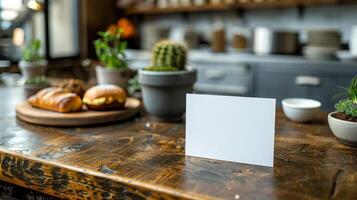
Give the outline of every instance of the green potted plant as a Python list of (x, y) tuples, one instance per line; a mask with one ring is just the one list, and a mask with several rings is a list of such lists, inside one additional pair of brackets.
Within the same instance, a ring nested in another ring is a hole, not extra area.
[(24, 49), (22, 53), (22, 58), (19, 63), (19, 67), (23, 76), (26, 82), (27, 81), (33, 79), (38, 79), (45, 76), (47, 61), (43, 59), (44, 58), (40, 55), (41, 41), (37, 39), (35, 39), (30, 42)]
[(352, 79), (352, 80), (349, 86), (344, 89), (344, 95), (346, 98), (341, 100), (335, 105), (336, 111), (329, 114), (328, 119), (329, 125), (333, 133), (342, 143), (353, 146), (357, 146), (357, 76)]
[(147, 111), (156, 118), (166, 121), (173, 121), (180, 120), (185, 112), (186, 106), (186, 94), (193, 91), (193, 85), (196, 80), (196, 71), (192, 69), (186, 69), (186, 49), (181, 44), (166, 40), (157, 43), (154, 47), (152, 57), (152, 66), (139, 70), (139, 82), (142, 87), (142, 92), (144, 104)]
[(128, 70), (127, 64), (125, 58), (125, 52), (127, 43), (121, 39), (122, 29), (117, 29), (113, 32), (108, 31), (104, 32), (98, 32), (100, 38), (94, 41), (94, 44), (97, 57), (101, 64), (96, 67), (96, 75), (98, 84), (112, 84), (117, 85), (123, 88), (126, 88), (131, 74), (129, 68)]

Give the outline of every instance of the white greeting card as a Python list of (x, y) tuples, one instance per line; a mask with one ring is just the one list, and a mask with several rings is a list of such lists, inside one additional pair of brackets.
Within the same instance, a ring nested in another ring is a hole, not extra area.
[(240, 97), (196, 94), (187, 94), (186, 101), (186, 133), (185, 154), (188, 156), (193, 156), (235, 162), (272, 167), (274, 158), (274, 143), (275, 123), (276, 99)]

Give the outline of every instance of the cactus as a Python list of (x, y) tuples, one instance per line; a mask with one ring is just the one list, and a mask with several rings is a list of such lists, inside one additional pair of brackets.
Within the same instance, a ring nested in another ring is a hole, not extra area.
[(145, 68), (147, 69), (145, 70), (158, 71), (168, 71), (183, 70), (185, 69), (186, 61), (186, 51), (185, 47), (178, 43), (173, 42), (171, 41), (165, 40), (159, 42), (154, 46), (152, 60), (152, 67)]

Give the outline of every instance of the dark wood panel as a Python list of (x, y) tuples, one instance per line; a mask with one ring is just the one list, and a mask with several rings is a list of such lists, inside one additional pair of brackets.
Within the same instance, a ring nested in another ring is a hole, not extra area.
[(97, 31), (105, 31), (110, 24), (115, 23), (117, 19), (116, 0), (107, 0), (103, 1), (93, 0), (80, 0), (80, 38), (81, 58), (85, 59), (86, 58), (96, 58), (94, 47), (93, 45), (93, 41), (98, 38)]
[(0, 179), (24, 187), (62, 198), (77, 199), (145, 199), (152, 198), (175, 199), (179, 198), (188, 199), (357, 199), (357, 150), (339, 143), (330, 131), (326, 121), (326, 113), (320, 113), (316, 121), (306, 124), (299, 124), (288, 121), (279, 110), (277, 116), (274, 168), (263, 167), (251, 165), (184, 156), (184, 123), (166, 123), (156, 122), (147, 117), (140, 117), (126, 123), (94, 127), (76, 128), (56, 128), (32, 125), (16, 119), (14, 109), (15, 103), (21, 101), (21, 88), (0, 88), (1, 109), (0, 124)]
[(54, 197), (44, 194), (25, 188), (17, 186), (13, 184), (5, 183), (7, 182), (0, 181), (0, 199), (3, 200), (59, 200), (58, 198)]

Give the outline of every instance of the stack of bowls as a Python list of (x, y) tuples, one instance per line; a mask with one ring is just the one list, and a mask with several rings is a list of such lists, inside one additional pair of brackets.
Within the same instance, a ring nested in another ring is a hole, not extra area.
[(341, 44), (341, 37), (340, 33), (336, 30), (309, 30), (308, 33), (308, 42), (306, 46), (304, 47), (303, 52), (304, 56), (308, 58), (322, 59), (331, 58), (335, 57), (336, 51), (340, 50)]

